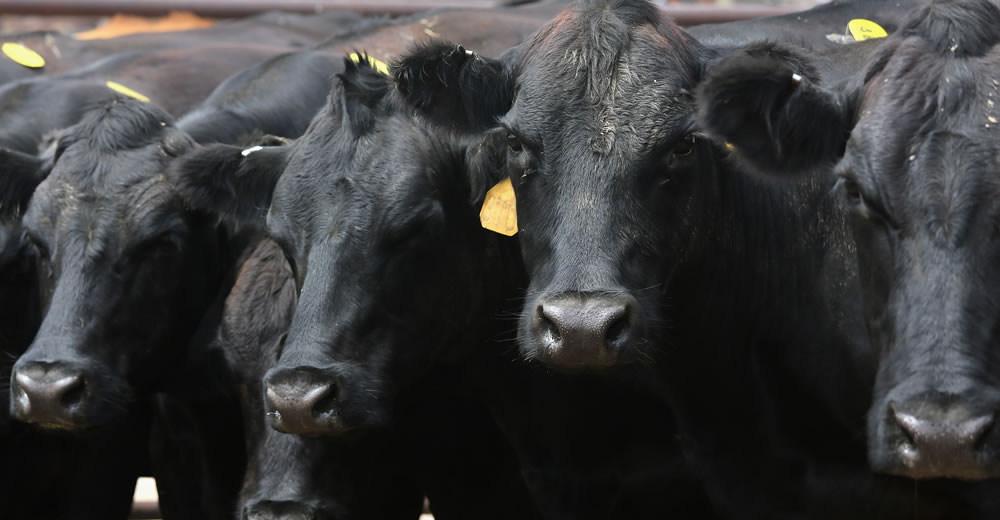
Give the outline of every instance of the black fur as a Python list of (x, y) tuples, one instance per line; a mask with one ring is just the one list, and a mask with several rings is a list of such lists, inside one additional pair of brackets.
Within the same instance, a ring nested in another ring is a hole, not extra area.
[[(821, 87), (817, 71), (807, 58), (787, 49), (772, 47), (765, 51), (755, 49), (728, 57), (710, 69), (697, 91), (699, 109), (698, 116), (700, 125), (720, 143), (732, 145), (733, 154), (745, 167), (763, 177), (803, 175), (830, 165), (842, 152), (850, 130), (851, 115), (845, 102)], [(793, 73), (801, 76), (799, 81), (793, 80)]]
[(3, 170), (0, 174), (0, 215), (7, 217), (14, 217), (19, 216), (28, 203), (36, 187), (48, 174), (52, 166), (52, 160), (7, 149), (0, 149), (0, 164)]
[(952, 56), (960, 58), (983, 56), (1000, 43), (1000, 6), (990, 0), (933, 0), (915, 10), (903, 23), (898, 32), (901, 37), (915, 36), (927, 41), (935, 52), (942, 56)]
[(246, 156), (242, 154), (246, 148), (222, 144), (210, 144), (195, 150), (173, 165), (168, 174), (173, 184), (190, 206), (205, 211), (225, 215), (239, 221), (253, 221), (262, 222), (266, 214), (274, 187), (284, 168), (290, 146), (267, 146)]
[(508, 72), (502, 61), (483, 57), (474, 53), (470, 55), (464, 47), (442, 40), (430, 40), (415, 45), (406, 53), (392, 63), (390, 68), (395, 85), (406, 103), (414, 107), (421, 115), (443, 126), (472, 131), (484, 129), (493, 125), (496, 117), (504, 113), (513, 100), (514, 93)]

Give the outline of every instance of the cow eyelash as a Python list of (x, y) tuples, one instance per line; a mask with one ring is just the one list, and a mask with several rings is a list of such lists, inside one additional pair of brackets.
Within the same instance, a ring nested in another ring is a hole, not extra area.
[(898, 230), (899, 226), (889, 215), (887, 211), (880, 205), (874, 202), (874, 199), (865, 195), (861, 185), (857, 180), (850, 176), (841, 174), (834, 186), (834, 190), (842, 193), (849, 203), (858, 214), (867, 220), (877, 219), (882, 221), (892, 228)]
[(515, 153), (520, 153), (526, 150), (533, 151), (537, 150), (539, 147), (532, 140), (528, 139), (520, 132), (516, 130), (511, 126), (503, 123), (498, 130), (506, 134), (505, 142), (509, 150)]
[(679, 159), (691, 156), (695, 151), (697, 143), (697, 136), (693, 133), (691, 133), (686, 135), (679, 141), (674, 146), (671, 151), (672, 157)]

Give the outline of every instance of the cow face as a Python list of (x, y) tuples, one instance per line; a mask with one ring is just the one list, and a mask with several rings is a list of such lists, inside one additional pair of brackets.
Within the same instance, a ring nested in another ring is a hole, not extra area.
[(280, 518), (332, 519), (367, 515), (395, 518), (418, 512), (423, 496), (414, 488), (400, 487), (400, 500), (396, 500), (393, 487), (409, 481), (400, 477), (399, 453), (385, 448), (390, 444), (381, 436), (358, 443), (281, 434), (270, 427), (264, 409), (262, 382), (265, 372), (277, 362), (283, 339), (295, 310), (296, 290), (292, 273), (280, 248), (270, 239), (260, 241), (242, 264), (239, 275), (227, 297), (218, 337), (219, 345), (240, 382), (244, 423), (249, 458), (238, 506), (244, 520), (264, 520)]
[(188, 213), (162, 176), (166, 163), (192, 146), (190, 139), (174, 128), (168, 115), (153, 106), (122, 98), (89, 113), (82, 122), (59, 135), (52, 172), (39, 185), (22, 221), (35, 249), (46, 312), (41, 328), (27, 352), (16, 362), (11, 379), (11, 411), (16, 418), (51, 428), (76, 429), (106, 422), (122, 413), (136, 394), (156, 384), (165, 367), (181, 355), (207, 300), (213, 266), (211, 228)]
[(674, 25), (660, 18), (655, 7), (645, 3), (583, 2), (559, 15), (530, 41), (493, 61), (441, 43), (417, 48), (394, 65), (396, 84), (406, 99), (431, 118), (465, 130), (492, 128), (502, 146), (501, 163), (515, 188), (522, 254), (531, 279), (517, 337), (524, 355), (563, 368), (599, 368), (620, 363), (652, 360), (661, 335), (661, 298), (679, 264), (696, 249), (704, 212), (700, 206), (712, 194), (711, 148), (694, 133), (692, 89), (698, 80), (704, 49)]
[(329, 102), (300, 141), (275, 190), (267, 225), (271, 235), (281, 244), (295, 270), (301, 296), (280, 362), (267, 375), (265, 392), (273, 427), (289, 433), (336, 434), (383, 425), (388, 419), (397, 389), (411, 383), (454, 347), (469, 343), (463, 331), (474, 330), (482, 315), (483, 291), (500, 283), (500, 275), (484, 279), (480, 273), (497, 260), (485, 257), (487, 232), (479, 227), (476, 203), (470, 200), (469, 182), (465, 177), (464, 149), (447, 146), (387, 100), (388, 80), (369, 68), (349, 64)]
[[(916, 478), (948, 477), (970, 479), (1000, 476), (1000, 431), (994, 426), (1000, 402), (1000, 304), (1000, 241), (997, 233), (1000, 210), (1000, 108), (1000, 45), (1000, 30), (990, 21), (1000, 19), (1000, 9), (986, 1), (962, 3), (942, 1), (920, 8), (876, 54), (863, 74), (832, 93), (801, 77), (788, 62), (771, 58), (737, 58), (714, 69), (701, 93), (703, 119), (711, 131), (734, 144), (738, 156), (756, 171), (773, 175), (811, 169), (838, 177), (838, 191), (852, 217), (868, 332), (879, 360), (872, 404), (868, 418), (869, 461), (875, 470)], [(782, 170), (782, 163), (798, 167)]]

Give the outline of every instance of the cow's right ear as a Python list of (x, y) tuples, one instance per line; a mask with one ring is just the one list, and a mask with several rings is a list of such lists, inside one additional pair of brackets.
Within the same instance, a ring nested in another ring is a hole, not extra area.
[(4, 216), (18, 216), (29, 202), (36, 188), (49, 174), (53, 165), (52, 157), (42, 157), (0, 147), (0, 213)]
[(263, 222), (269, 207), (274, 188), (287, 163), (292, 146), (257, 146), (246, 148), (223, 144), (210, 144), (196, 149), (186, 154), (171, 166), (170, 181), (181, 196), (191, 207), (238, 221)]
[(820, 87), (818, 74), (805, 58), (780, 47), (761, 48), (738, 53), (724, 59), (710, 69), (697, 91), (699, 125), (714, 139), (731, 151), (735, 159), (751, 172), (766, 177), (786, 177), (806, 174), (835, 162), (843, 153), (853, 125), (856, 95), (835, 93)]
[(416, 45), (395, 60), (390, 68), (393, 81), (404, 103), (434, 123), (462, 131), (477, 132), (494, 126), (497, 117), (510, 110), (514, 95), (514, 81), (503, 60), (483, 57), (456, 44), (442, 40), (431, 40)]
[(506, 138), (506, 132), (492, 130), (484, 134), (477, 142), (466, 149), (465, 160), (465, 169), (469, 178), (470, 194), (470, 203), (475, 206), (481, 205), (488, 190), (503, 180), (507, 174), (504, 165), (507, 151)]

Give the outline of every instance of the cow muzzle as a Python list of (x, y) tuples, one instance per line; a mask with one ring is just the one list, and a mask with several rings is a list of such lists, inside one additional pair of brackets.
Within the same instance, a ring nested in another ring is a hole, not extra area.
[(341, 401), (344, 397), (343, 388), (336, 377), (329, 375), (310, 367), (273, 369), (265, 378), (265, 402), (271, 425), (275, 430), (285, 433), (313, 435), (337, 435), (345, 433), (350, 429), (345, 423), (340, 413)]
[(624, 362), (626, 357), (621, 355), (631, 344), (638, 317), (638, 304), (632, 296), (582, 293), (567, 293), (539, 299), (534, 307), (531, 319), (531, 332), (536, 349), (532, 356), (547, 364), (565, 369), (595, 368), (605, 368)]
[(889, 401), (883, 412), (884, 431), (873, 448), (873, 453), (882, 455), (874, 457), (873, 470), (917, 479), (936, 478), (952, 478), (975, 480), (1000, 476), (1000, 459), (997, 452), (1000, 442), (995, 427), (997, 406), (984, 407), (973, 405), (971, 400), (941, 399), (923, 396), (901, 401)]
[(11, 414), (18, 420), (53, 429), (74, 429), (79, 426), (89, 392), (89, 379), (82, 370), (58, 363), (28, 362), (16, 364), (11, 377)]
[(242, 520), (318, 520), (321, 518), (315, 509), (308, 505), (293, 501), (285, 501), (263, 500), (245, 506), (242, 513)]

